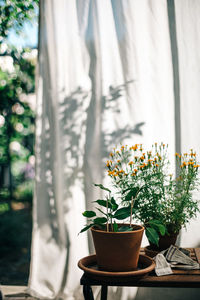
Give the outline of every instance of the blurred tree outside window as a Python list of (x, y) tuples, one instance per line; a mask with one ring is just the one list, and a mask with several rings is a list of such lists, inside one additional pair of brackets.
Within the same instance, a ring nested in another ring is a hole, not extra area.
[[(3, 284), (1, 274), (2, 257), (10, 251), (14, 249), (17, 258), (24, 255), (24, 265), (28, 264), (30, 255), (31, 233), (31, 215), (35, 159), (34, 154), (35, 92), (35, 70), (37, 59), (37, 45), (29, 47), (31, 43), (31, 36), (28, 36), (29, 40), (27, 43), (27, 38), (24, 33), (24, 28), (31, 27), (31, 23), (37, 27), (38, 13), (38, 4), (39, 0), (0, 0), (0, 283)], [(27, 268), (21, 276), (28, 272)], [(29, 32), (32, 34), (31, 28)], [(13, 278), (17, 277), (13, 274)]]

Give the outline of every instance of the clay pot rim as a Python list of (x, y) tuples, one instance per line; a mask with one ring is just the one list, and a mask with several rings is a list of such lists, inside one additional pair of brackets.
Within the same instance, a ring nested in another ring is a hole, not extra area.
[[(128, 231), (118, 232), (114, 232), (110, 231), (108, 232), (104, 230), (98, 229), (95, 228), (96, 225), (95, 225), (91, 227), (91, 231), (100, 232), (100, 233), (109, 234), (117, 235), (122, 234), (132, 234), (138, 232), (144, 231), (144, 226), (136, 224), (132, 224), (132, 226), (136, 226), (139, 227), (139, 228), (133, 231)], [(128, 224), (118, 223), (118, 225), (130, 225)]]

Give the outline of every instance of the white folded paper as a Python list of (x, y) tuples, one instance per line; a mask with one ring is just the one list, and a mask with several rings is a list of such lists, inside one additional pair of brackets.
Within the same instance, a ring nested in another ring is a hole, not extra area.
[(156, 264), (155, 271), (157, 276), (159, 276), (168, 275), (173, 273), (171, 268), (177, 268), (181, 269), (188, 270), (200, 269), (200, 265), (195, 261), (188, 256), (190, 252), (184, 249), (175, 247), (176, 246), (171, 245), (170, 248), (167, 249), (156, 255), (155, 260)]
[(155, 272), (157, 276), (161, 276), (171, 274), (173, 273), (169, 263), (167, 261), (162, 253), (160, 253), (156, 255), (155, 260), (156, 265), (155, 270)]

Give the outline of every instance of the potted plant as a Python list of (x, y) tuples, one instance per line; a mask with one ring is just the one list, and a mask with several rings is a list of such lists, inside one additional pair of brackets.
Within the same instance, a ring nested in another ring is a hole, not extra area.
[[(99, 206), (95, 211), (85, 211), (82, 215), (88, 218), (89, 224), (80, 231), (83, 232), (91, 228), (93, 238), (97, 256), (97, 260), (99, 267), (105, 270), (124, 271), (136, 269), (139, 256), (140, 246), (144, 229), (142, 225), (132, 225), (132, 218), (137, 216), (137, 207), (139, 207), (139, 202), (140, 194), (149, 195), (149, 193), (155, 193), (161, 185), (160, 179), (162, 175), (159, 170), (159, 164), (162, 164), (159, 153), (155, 153), (155, 157), (152, 156), (151, 151), (144, 153), (142, 146), (137, 144), (131, 147), (122, 146), (119, 150), (115, 149), (110, 153), (110, 159), (106, 164), (108, 176), (111, 180), (114, 191), (114, 196), (111, 190), (105, 187), (101, 184), (94, 184), (108, 193), (106, 199), (99, 199), (94, 202)], [(158, 224), (161, 232), (165, 234), (163, 224)], [(101, 212), (101, 216), (97, 215), (96, 211)], [(122, 221), (125, 223), (117, 223)], [(112, 245), (115, 248), (111, 249)], [(127, 224), (127, 218), (129, 221)]]
[[(143, 234), (144, 227), (140, 225), (136, 225), (132, 224), (133, 204), (133, 198), (128, 205), (123, 205), (120, 201), (116, 201), (114, 197), (111, 194), (111, 190), (105, 187), (101, 184), (96, 184), (94, 185), (108, 192), (106, 199), (99, 199), (94, 201), (97, 205), (96, 211), (84, 211), (83, 216), (89, 219), (89, 225), (86, 226), (80, 231), (83, 232), (91, 228), (93, 240), (96, 252), (98, 267), (105, 271), (132, 271), (137, 269), (138, 262), (141, 242)], [(117, 223), (120, 221), (126, 220), (129, 219), (129, 223)], [(100, 212), (101, 216), (97, 216), (97, 212)]]

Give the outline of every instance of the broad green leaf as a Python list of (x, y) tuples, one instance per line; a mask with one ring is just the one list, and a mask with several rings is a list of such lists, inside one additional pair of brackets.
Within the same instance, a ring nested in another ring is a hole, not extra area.
[(131, 231), (133, 230), (133, 228), (128, 226), (121, 226), (123, 227), (119, 227), (118, 232), (122, 232)]
[(118, 209), (118, 205), (113, 197), (111, 198), (112, 210), (115, 211)]
[(166, 233), (166, 227), (164, 225), (160, 224), (159, 227), (159, 231), (162, 236), (164, 236)]
[(92, 217), (96, 216), (96, 213), (93, 211), (86, 211), (82, 213), (83, 216), (88, 218), (92, 218)]
[(113, 228), (114, 232), (117, 232), (118, 230), (118, 226), (116, 222), (114, 220)]
[[(107, 201), (105, 200), (97, 200), (93, 202), (97, 202), (100, 206), (107, 207)], [(112, 209), (112, 205), (108, 202), (108, 208)]]
[(133, 197), (134, 200), (139, 190), (139, 187), (133, 187), (135, 188), (131, 188), (129, 192), (127, 193), (125, 197), (125, 201), (131, 201)]
[(94, 184), (94, 186), (97, 186), (101, 189), (107, 191), (111, 193), (111, 190), (110, 190), (102, 185), (103, 184)]
[(113, 214), (113, 218), (115, 218), (119, 220), (122, 220), (128, 218), (130, 215), (131, 210), (130, 207), (124, 207), (126, 208), (121, 208), (115, 211), (114, 216)]
[(157, 231), (159, 231), (162, 236), (164, 236), (166, 233), (166, 228), (162, 223), (161, 225), (160, 221), (156, 220), (152, 220), (148, 222), (149, 225)]
[(103, 217), (98, 217), (93, 220), (94, 224), (102, 224), (107, 222), (107, 218)]
[(146, 227), (145, 230), (146, 235), (149, 241), (154, 244), (158, 246), (159, 238), (159, 236), (155, 229), (150, 227)]
[(94, 225), (92, 224), (85, 226), (79, 233), (85, 232), (86, 231), (92, 226)]

